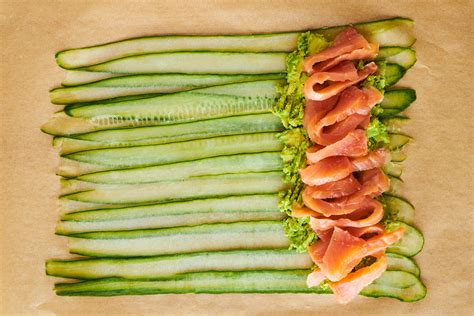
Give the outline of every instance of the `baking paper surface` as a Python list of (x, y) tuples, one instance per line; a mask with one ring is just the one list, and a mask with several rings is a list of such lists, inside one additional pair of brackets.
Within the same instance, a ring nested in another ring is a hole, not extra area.
[[(473, 279), (473, 161), (472, 11), (473, 1), (241, 1), (92, 1), (4, 0), (0, 2), (1, 36), (0, 164), (1, 264), (0, 315), (144, 315), (201, 314), (238, 315), (242, 314), (277, 315), (317, 314), (386, 315), (466, 315), (474, 312), (472, 283)], [(406, 131), (417, 140), (409, 147), (404, 176), (406, 197), (416, 205), (416, 224), (423, 232), (426, 240), (424, 249), (416, 258), (429, 293), (424, 300), (414, 303), (402, 303), (392, 299), (373, 299), (360, 297), (346, 306), (339, 306), (331, 295), (165, 295), (100, 298), (80, 297), (56, 297), (53, 291), (54, 279), (44, 274), (44, 261), (49, 258), (68, 258), (65, 238), (53, 235), (57, 217), (56, 204), (59, 182), (53, 171), (59, 159), (51, 144), (51, 137), (40, 132), (39, 128), (57, 108), (49, 103), (48, 90), (60, 84), (65, 72), (55, 65), (54, 53), (65, 48), (80, 47), (131, 37), (158, 34), (215, 34), (272, 32), (309, 29), (326, 26), (384, 18), (404, 15), (414, 19), (418, 62), (398, 85), (414, 87), (419, 98), (408, 111), (411, 121)]]

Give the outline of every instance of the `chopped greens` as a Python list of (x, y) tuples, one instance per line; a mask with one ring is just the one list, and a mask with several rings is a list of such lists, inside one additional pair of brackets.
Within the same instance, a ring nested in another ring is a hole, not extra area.
[(287, 128), (301, 126), (303, 117), (305, 100), (303, 89), (304, 83), (307, 79), (307, 75), (303, 70), (303, 63), (304, 59), (307, 55), (316, 53), (328, 47), (330, 43), (321, 35), (308, 32), (301, 34), (298, 40), (297, 49), (288, 55), (287, 60), (287, 84), (277, 89), (281, 96), (274, 108), (273, 112), (281, 118), (283, 125)]
[(284, 226), (285, 233), (288, 237), (291, 244), (289, 249), (293, 249), (298, 252), (303, 253), (307, 251), (307, 247), (311, 245), (317, 238), (314, 232), (309, 224), (309, 217), (305, 217), (299, 218), (290, 217), (285, 219)]

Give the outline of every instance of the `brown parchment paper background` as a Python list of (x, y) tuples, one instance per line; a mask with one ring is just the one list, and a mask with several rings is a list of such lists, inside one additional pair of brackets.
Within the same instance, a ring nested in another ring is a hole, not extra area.
[[(1, 315), (143, 315), (198, 314), (227, 315), (256, 314), (260, 315), (339, 314), (367, 315), (371, 314), (462, 315), (473, 313), (473, 193), (473, 134), (472, 1), (241, 1), (99, 1), (1, 0), (0, 5), (1, 33), (0, 167), (1, 261)], [(58, 181), (53, 172), (59, 156), (51, 147), (51, 138), (39, 131), (40, 124), (47, 120), (56, 108), (49, 104), (48, 90), (61, 82), (63, 71), (54, 64), (54, 53), (60, 49), (90, 45), (130, 37), (157, 34), (220, 34), (303, 30), (330, 25), (396, 16), (407, 16), (416, 20), (417, 53), (418, 61), (401, 84), (416, 88), (419, 100), (408, 110), (412, 120), (407, 129), (417, 140), (409, 148), (404, 175), (406, 195), (416, 206), (416, 224), (423, 231), (426, 241), (424, 249), (417, 257), (428, 292), (426, 299), (416, 303), (401, 303), (392, 299), (371, 299), (360, 297), (348, 306), (338, 306), (331, 296), (301, 295), (171, 295), (100, 298), (76, 297), (56, 297), (52, 290), (54, 279), (44, 275), (44, 259), (67, 257), (65, 239), (54, 235)]]

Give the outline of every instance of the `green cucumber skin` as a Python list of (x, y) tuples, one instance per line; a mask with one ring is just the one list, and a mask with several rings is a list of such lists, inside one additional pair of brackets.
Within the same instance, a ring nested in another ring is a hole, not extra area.
[(261, 80), (261, 81), (237, 83), (168, 94), (150, 98), (119, 102), (83, 106), (73, 105), (66, 106), (64, 110), (67, 115), (71, 116), (104, 121), (108, 119), (133, 120), (133, 121), (152, 120), (153, 125), (176, 123), (238, 115), (244, 115), (270, 112), (279, 95), (276, 91), (276, 87), (282, 81), (278, 80)]
[[(143, 281), (116, 279), (102, 279), (91, 281), (85, 281), (77, 283), (59, 283), (55, 285), (57, 295), (107, 296), (122, 295), (142, 295), (176, 293), (208, 293), (212, 294), (225, 293), (307, 293), (330, 294), (331, 292), (328, 286), (323, 284), (317, 287), (310, 288), (306, 287), (306, 278), (311, 270), (288, 270), (284, 271), (256, 271), (234, 272), (216, 272), (194, 273), (185, 274), (175, 278), (156, 281)], [(414, 275), (401, 271), (387, 271), (372, 284), (362, 290), (361, 295), (372, 297), (391, 297), (407, 302), (418, 301), (426, 295), (426, 288)], [(391, 281), (397, 278), (410, 283), (409, 287), (404, 288), (399, 287)]]
[(389, 231), (396, 228), (403, 227), (406, 229), (403, 237), (397, 242), (393, 244), (387, 248), (387, 252), (394, 253), (409, 257), (412, 257), (416, 255), (423, 249), (424, 243), (424, 238), (422, 233), (418, 229), (413, 226), (400, 221), (396, 221), (394, 222), (390, 222), (386, 227)]
[(147, 167), (100, 172), (88, 174), (72, 179), (61, 179), (62, 183), (66, 184), (72, 181), (79, 181), (89, 187), (94, 188), (96, 184), (135, 184), (188, 179), (206, 176), (243, 173), (279, 171), (283, 167), (279, 152), (266, 152), (262, 153), (240, 154), (234, 155), (220, 156), (178, 163)]
[[(46, 265), (46, 275), (84, 280), (108, 278), (120, 278), (134, 280), (158, 280), (164, 278), (179, 276), (184, 273), (196, 272), (219, 271), (271, 270), (310, 269), (314, 264), (307, 253), (298, 253), (284, 249), (268, 249), (263, 250), (242, 250), (172, 255), (165, 256), (138, 258), (102, 258), (96, 259), (92, 258), (77, 260), (47, 260)], [(389, 271), (405, 271), (419, 277), (419, 269), (415, 262), (411, 259), (397, 254), (387, 253)], [(195, 266), (196, 262), (203, 262), (203, 266)], [(249, 263), (234, 265), (236, 261)], [(258, 264), (250, 263), (257, 260)], [(162, 272), (165, 268), (168, 272)]]
[[(169, 144), (95, 150), (74, 153), (62, 156), (67, 159), (99, 166), (100, 171), (157, 165), (161, 165), (180, 162), (207, 158), (225, 155), (229, 155), (245, 153), (271, 152), (282, 150), (282, 145), (276, 137), (277, 133), (268, 133), (248, 134), (233, 136), (227, 136)], [(80, 170), (75, 174), (77, 176), (82, 174)], [(194, 152), (197, 148), (202, 150)]]
[(142, 94), (144, 98), (156, 96), (159, 94), (177, 92), (219, 85), (263, 80), (280, 79), (284, 79), (284, 74), (277, 73), (275, 74), (239, 75), (203, 75), (181, 74), (167, 74), (133, 75), (109, 78), (93, 83), (79, 85), (72, 87), (64, 87), (52, 89), (50, 92), (51, 103), (57, 104), (86, 103), (83, 105), (93, 105), (93, 101), (103, 103), (107, 99), (114, 102), (118, 102), (125, 99), (138, 99)]
[(307, 254), (300, 254), (284, 249), (250, 250), (223, 251), (204, 253), (184, 254), (141, 258), (113, 259), (93, 259), (62, 261), (58, 260), (49, 260), (46, 264), (46, 275), (79, 279), (96, 279), (113, 277), (138, 280), (154, 280), (176, 276), (184, 273), (214, 271), (272, 270), (309, 269), (314, 265)]
[(222, 224), (214, 224), (186, 227), (140, 230), (116, 232), (97, 232), (76, 234), (69, 236), (70, 253), (85, 255), (95, 257), (139, 257), (201, 252), (232, 250), (271, 249), (281, 249), (288, 248), (289, 244), (288, 240), (284, 233), (282, 221), (259, 221), (257, 222), (241, 222)]
[(386, 87), (390, 87), (396, 84), (405, 74), (407, 70), (398, 64), (388, 63), (386, 65), (385, 71), (385, 75), (384, 73), (385, 79)]
[(101, 185), (91, 189), (61, 196), (60, 199), (66, 199), (78, 201), (103, 204), (120, 205), (151, 203), (159, 203), (195, 199), (235, 195), (264, 194), (277, 193), (282, 190), (284, 190), (289, 186), (283, 182), (283, 175), (281, 171), (272, 171), (268, 172), (206, 176), (183, 180), (179, 180), (136, 184)]
[[(189, 45), (183, 46), (171, 45), (169, 49), (138, 50), (126, 52), (121, 52), (117, 49), (110, 49), (115, 53), (106, 57), (86, 58), (82, 60), (75, 54), (96, 50), (107, 49), (112, 46), (122, 46), (134, 41), (173, 40), (183, 38), (188, 42), (196, 40), (201, 43), (206, 39), (217, 39), (219, 43), (223, 39), (234, 38), (241, 39), (249, 39), (251, 42), (246, 45), (239, 45), (232, 47), (223, 47), (207, 45), (207, 47), (196, 47), (193, 49), (200, 50), (227, 51), (258, 52), (259, 51), (278, 51), (291, 52), (296, 48), (297, 40), (300, 32), (291, 32), (287, 33), (262, 34), (252, 35), (237, 35), (193, 36), (178, 36), (168, 35), (159, 37), (155, 36), (129, 39), (76, 49), (69, 49), (61, 51), (56, 54), (56, 61), (58, 65), (64, 68), (69, 69), (77, 68), (104, 62), (108, 60), (139, 54), (162, 51), (190, 51), (194, 47)], [(407, 18), (397, 17), (395, 18), (352, 24), (356, 29), (370, 41), (375, 41), (380, 30), (389, 31), (393, 28), (405, 28), (407, 32), (403, 32), (406, 38), (402, 39), (395, 37), (385, 37), (386, 42), (379, 40), (376, 42), (383, 46), (402, 46), (409, 47), (415, 42), (415, 38), (410, 34), (414, 24), (413, 20)], [(347, 25), (328, 27), (314, 30), (313, 32), (322, 34), (330, 40)], [(280, 37), (280, 43), (271, 40)], [(270, 40), (268, 44), (264, 42)]]
[(383, 107), (383, 112), (379, 115), (382, 119), (386, 119), (394, 117), (401, 112), (408, 108), (416, 99), (416, 91), (412, 89), (395, 89), (386, 91), (384, 99), (381, 104), (382, 109)]
[(130, 147), (148, 145), (157, 145), (215, 137), (257, 133), (262, 132), (279, 132), (283, 130), (283, 126), (279, 118), (269, 112), (268, 114), (245, 115), (192, 122), (180, 124), (159, 126), (130, 128), (126, 129), (114, 129), (90, 133), (69, 137), (56, 137), (53, 142), (54, 146), (59, 147), (62, 155), (70, 154), (81, 151), (120, 147)]

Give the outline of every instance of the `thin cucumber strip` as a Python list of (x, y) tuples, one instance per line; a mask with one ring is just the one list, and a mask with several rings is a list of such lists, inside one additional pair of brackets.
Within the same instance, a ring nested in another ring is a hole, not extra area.
[(389, 133), (389, 142), (388, 146), (390, 151), (394, 151), (400, 149), (401, 149), (411, 141), (414, 139), (407, 135), (401, 134)]
[(409, 120), (409, 118), (405, 116), (395, 115), (390, 117), (381, 119), (384, 125), (385, 125), (388, 133), (395, 134), (400, 133), (405, 123), (406, 124)]
[(63, 155), (81, 151), (106, 148), (139, 146), (146, 145), (154, 145), (186, 141), (207, 138), (244, 134), (250, 134), (264, 132), (273, 132), (282, 131), (283, 126), (279, 118), (272, 114), (263, 114), (247, 115), (192, 122), (180, 124), (148, 127), (144, 127), (121, 129), (116, 129), (90, 133), (69, 137), (56, 137), (53, 142), (53, 145), (60, 148), (60, 153)]
[(278, 194), (266, 194), (264, 195), (249, 195), (187, 201), (113, 209), (104, 209), (63, 214), (56, 228), (56, 234), (66, 235), (96, 231), (113, 231), (189, 226), (225, 222), (265, 220), (282, 220), (286, 215), (279, 211), (278, 203), (279, 199)]
[(400, 196), (403, 188), (403, 180), (400, 178), (392, 177), (394, 176), (389, 176), (390, 180), (390, 187), (388, 191), (386, 191), (387, 194), (396, 196)]
[[(96, 150), (86, 151), (65, 155), (66, 159), (58, 172), (65, 177), (72, 177), (92, 172), (158, 165), (169, 164), (179, 162), (188, 161), (225, 155), (231, 155), (245, 153), (249, 153), (281, 151), (282, 145), (277, 138), (277, 133), (260, 133), (256, 134), (248, 134), (232, 136), (226, 136), (168, 144)], [(86, 168), (79, 164), (75, 167), (67, 164), (68, 160), (75, 160), (81, 163), (86, 163)]]
[(139, 184), (105, 185), (98, 185), (92, 190), (63, 195), (60, 199), (67, 199), (85, 202), (116, 205), (121, 204), (163, 202), (235, 195), (276, 193), (284, 189), (288, 186), (283, 182), (283, 175), (281, 171), (276, 172), (268, 172), (241, 174), (208, 176), (183, 180), (158, 182), (154, 183)]
[(383, 165), (382, 170), (388, 175), (393, 177), (400, 178), (402, 174), (403, 170), (403, 165), (399, 163), (392, 162), (388, 162)]
[[(286, 61), (288, 54), (284, 53), (246, 53), (212, 52), (174, 52), (172, 53), (156, 53), (127, 57), (110, 61), (104, 63), (86, 67), (80, 69), (93, 72), (104, 72), (117, 74), (155, 74), (159, 73), (196, 74), (222, 74), (220, 75), (266, 74), (283, 73), (286, 69)], [(392, 61), (387, 64), (386, 75), (388, 85), (392, 85), (396, 82), (405, 74), (406, 70), (405, 65), (416, 62), (416, 56), (412, 50), (401, 48), (403, 52), (396, 56), (386, 57)], [(406, 53), (411, 51), (413, 54)]]
[(96, 82), (102, 80), (117, 77), (127, 76), (123, 74), (117, 74), (97, 72), (93, 72), (78, 70), (65, 70), (66, 75), (65, 78), (61, 83), (62, 86), (69, 87), (90, 83)]
[(268, 74), (282, 72), (286, 69), (286, 58), (287, 54), (278, 52), (272, 53), (262, 52), (258, 53), (226, 52), (207, 52), (203, 51), (187, 52), (160, 53), (153, 53), (121, 58), (90, 66), (79, 69), (95, 72), (104, 72), (124, 74), (178, 73), (185, 74)]
[[(131, 78), (131, 76), (127, 76), (127, 74), (121, 74), (101, 72), (94, 72), (79, 70), (66, 70), (66, 77), (62, 83), (63, 86), (68, 87), (92, 83), (96, 83), (99, 81), (114, 78), (122, 77)], [(381, 47), (378, 56), (377, 60), (386, 60), (390, 63), (399, 64), (406, 69), (416, 62), (416, 56), (413, 50), (402, 47)], [(150, 76), (163, 76), (172, 75), (174, 74), (153, 74)], [(129, 79), (124, 79), (124, 81), (118, 81), (119, 82), (125, 82)], [(143, 78), (147, 76), (139, 76)], [(259, 76), (266, 76), (264, 75), (256, 75)]]
[[(414, 21), (408, 18), (398, 17), (386, 19), (352, 24), (350, 24), (370, 42), (377, 43), (381, 46), (392, 46), (409, 47), (413, 45), (416, 40), (412, 33), (414, 26)], [(324, 35), (328, 40), (332, 41), (347, 25), (328, 27), (316, 30), (314, 32)]]
[(138, 206), (147, 206), (152, 205), (157, 203), (145, 203), (141, 204), (133, 203), (127, 205), (121, 204), (105, 204), (85, 202), (78, 201), (66, 199), (59, 199), (58, 202), (59, 206), (59, 210), (61, 214), (66, 214), (74, 212), (90, 211), (97, 210), (115, 209), (122, 208)]
[(144, 280), (167, 278), (186, 273), (195, 272), (218, 271), (274, 270), (310, 269), (313, 263), (308, 254), (291, 251), (284, 249), (273, 249), (269, 250), (245, 250), (187, 254), (142, 258), (120, 259), (92, 259), (68, 261), (50, 260), (46, 262), (46, 274), (54, 276), (81, 279), (94, 279), (115, 277), (129, 279)]
[[(332, 292), (325, 283), (317, 287), (307, 288), (305, 279), (311, 270), (288, 270), (286, 271), (252, 271), (230, 272), (205, 272), (184, 274), (174, 278), (155, 281), (145, 281), (117, 279), (102, 279), (72, 283), (59, 283), (55, 285), (56, 295), (79, 296), (104, 296), (127, 295), (142, 295), (176, 293), (310, 293), (328, 294)], [(381, 277), (362, 290), (361, 295), (372, 297), (389, 297), (408, 302), (420, 300), (426, 295), (426, 288), (415, 275), (402, 271), (386, 271)], [(402, 286), (410, 283), (408, 287)]]
[(387, 194), (382, 194), (381, 200), (384, 205), (385, 217), (386, 218), (392, 221), (397, 220), (395, 221), (400, 221), (404, 222), (408, 224), (412, 224), (414, 222), (415, 210), (414, 206), (406, 200), (400, 197)]
[(420, 277), (420, 270), (418, 266), (414, 260), (405, 256), (393, 253), (386, 253), (385, 255), (387, 256), (388, 262), (387, 270), (390, 271), (404, 271), (412, 274), (416, 276), (416, 277)]
[(96, 232), (73, 235), (69, 239), (70, 253), (101, 257), (116, 257), (149, 256), (185, 253), (202, 252), (222, 250), (269, 249), (280, 249), (289, 247), (288, 240), (284, 233), (282, 221), (261, 221), (259, 222), (244, 222), (225, 224), (215, 224), (186, 227), (116, 232)]
[(382, 118), (389, 118), (394, 116), (403, 111), (411, 105), (416, 99), (416, 94), (415, 90), (411, 89), (397, 89), (393, 90), (389, 90), (385, 92), (384, 98), (381, 104), (383, 111), (379, 116)]
[[(46, 274), (53, 276), (86, 280), (106, 278), (118, 278), (140, 280), (149, 280), (173, 277), (184, 273), (218, 271), (278, 270), (310, 269), (314, 264), (307, 253), (298, 253), (284, 249), (271, 249), (269, 250), (243, 250), (219, 252), (185, 254), (142, 258), (129, 258), (125, 259), (107, 258), (76, 260), (47, 260), (46, 265)], [(400, 255), (387, 253), (388, 265), (387, 270), (391, 271), (395, 270), (406, 271), (419, 277), (419, 269), (413, 260)]]
[(398, 221), (396, 222), (392, 222), (386, 225), (386, 229), (391, 230), (401, 227), (405, 227), (405, 232), (403, 236), (399, 241), (392, 245), (387, 248), (387, 252), (395, 253), (410, 257), (415, 255), (419, 253), (423, 248), (424, 240), (422, 233), (416, 228), (403, 222)]
[(280, 152), (270, 152), (266, 153), (246, 154), (225, 156), (221, 156), (186, 162), (141, 168), (120, 170), (103, 172), (89, 174), (77, 177), (73, 180), (62, 180), (62, 183), (66, 185), (75, 181), (86, 182), (91, 183), (91, 187), (86, 189), (94, 188), (94, 184), (125, 184), (144, 183), (164, 181), (186, 179), (210, 175), (228, 174), (258, 172), (277, 171), (282, 171), (282, 164)]
[(126, 96), (156, 93), (169, 93), (225, 84), (263, 80), (276, 79), (283, 79), (285, 74), (268, 74), (246, 75), (210, 75), (174, 74), (154, 74), (150, 75), (141, 75), (112, 78), (89, 84), (85, 84), (77, 87), (57, 88), (50, 91), (50, 98), (52, 103), (57, 104), (68, 104), (82, 102), (89, 102)]
[(382, 47), (379, 51), (377, 55), (375, 60), (378, 61), (383, 60), (389, 63), (397, 64), (401, 66), (406, 69), (411, 68), (416, 62), (416, 53), (413, 49), (409, 48), (399, 47)]
[(253, 82), (239, 83), (210, 87), (138, 100), (81, 106), (70, 105), (65, 108), (65, 112), (69, 115), (75, 117), (105, 119), (114, 118), (122, 120), (131, 120), (135, 121), (150, 120), (156, 125), (167, 123), (177, 123), (237, 115), (269, 112), (277, 97), (276, 87), (280, 80), (263, 80)]
[[(92, 65), (128, 56), (159, 52), (182, 51), (228, 51), (251, 52), (267, 52), (271, 51), (290, 52), (296, 49), (297, 41), (300, 32), (248, 35), (239, 35), (189, 36), (159, 36), (136, 38), (94, 46), (61, 51), (56, 54), (56, 63), (63, 68), (75, 68)], [(414, 23), (411, 19), (397, 17), (390, 19), (358, 23), (352, 25), (371, 42), (377, 43), (381, 46), (396, 46), (409, 47), (416, 41), (412, 33)], [(345, 26), (335, 26), (337, 27), (324, 28), (313, 31), (323, 34), (331, 41)]]
[(390, 152), (390, 157), (392, 162), (403, 162), (407, 157), (407, 156), (404, 152), (400, 150), (398, 150)]
[(385, 271), (380, 278), (376, 279), (373, 283), (362, 290), (361, 294), (366, 296), (375, 297), (390, 297), (406, 302), (414, 302), (423, 299), (426, 295), (426, 288), (422, 282), (414, 275), (408, 272), (402, 271)]
[(386, 65), (384, 74), (386, 87), (390, 87), (396, 84), (405, 74), (407, 70), (405, 68), (400, 65), (393, 63), (387, 63)]

